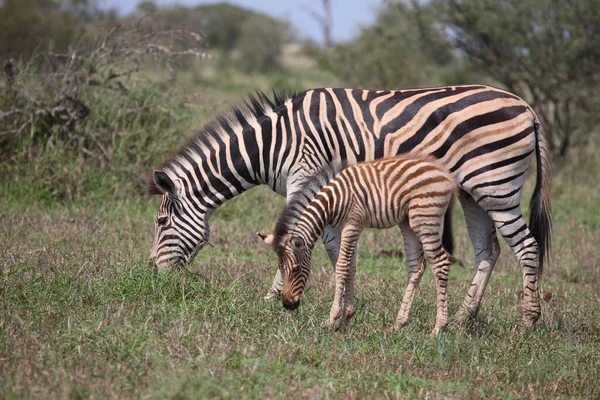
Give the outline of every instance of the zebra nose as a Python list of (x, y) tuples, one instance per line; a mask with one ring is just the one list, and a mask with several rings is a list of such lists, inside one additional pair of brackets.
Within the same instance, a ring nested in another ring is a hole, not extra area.
[(299, 307), (300, 303), (300, 302), (298, 299), (292, 300), (286, 298), (282, 298), (283, 305), (286, 309), (291, 310), (295, 310)]

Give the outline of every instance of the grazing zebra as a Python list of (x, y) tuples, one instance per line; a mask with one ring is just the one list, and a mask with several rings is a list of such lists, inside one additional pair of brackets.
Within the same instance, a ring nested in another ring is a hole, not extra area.
[(447, 297), (447, 282), (451, 262), (443, 248), (439, 233), (444, 215), (458, 188), (448, 170), (436, 164), (431, 156), (412, 157), (408, 154), (395, 157), (356, 164), (344, 169), (330, 181), (331, 172), (327, 171), (308, 181), (303, 187), (302, 194), (296, 196), (289, 202), (277, 222), (274, 235), (265, 237), (265, 242), (270, 243), (277, 254), (283, 282), (282, 300), (284, 307), (293, 310), (299, 306), (299, 297), (303, 292), (310, 273), (312, 252), (316, 241), (327, 225), (340, 232), (341, 242), (340, 254), (335, 267), (335, 294), (333, 304), (325, 326), (334, 327), (336, 319), (341, 316), (339, 325), (342, 329), (355, 312), (353, 302), (357, 258), (356, 249), (359, 236), (364, 228), (376, 228), (381, 229), (399, 226), (403, 235), (408, 267), (408, 282), (397, 318), (397, 325), (399, 329), (406, 324), (412, 303), (425, 269), (425, 257), (432, 264), (437, 293), (437, 313), (434, 334), (438, 333), (448, 324)]
[[(251, 97), (246, 104), (233, 109), (205, 127), (174, 156), (154, 171), (149, 192), (164, 195), (155, 219), (155, 237), (151, 256), (161, 268), (187, 263), (209, 240), (208, 220), (213, 211), (224, 202), (257, 185), (267, 184), (276, 192), (292, 199), (307, 178), (330, 163), (339, 162), (349, 165), (412, 151), (433, 156), (450, 171), (461, 191), (460, 200), (475, 253), (476, 273), (456, 317), (458, 322), (476, 314), (500, 250), (496, 234), (497, 229), (517, 256), (523, 272), (523, 324), (529, 326), (536, 322), (541, 312), (538, 281), (550, 241), (550, 169), (544, 134), (534, 112), (521, 98), (498, 89), (481, 85), (405, 90), (312, 89), (286, 98), (277, 96), (271, 101), (261, 94)], [(530, 228), (521, 214), (520, 203), (525, 172), (535, 154), (537, 159), (537, 180), (532, 199)], [(339, 252), (340, 238), (333, 228), (324, 229), (323, 241), (334, 266)], [(278, 271), (267, 297), (273, 297), (281, 289), (281, 277)], [(444, 243), (451, 249), (449, 237), (444, 229)]]

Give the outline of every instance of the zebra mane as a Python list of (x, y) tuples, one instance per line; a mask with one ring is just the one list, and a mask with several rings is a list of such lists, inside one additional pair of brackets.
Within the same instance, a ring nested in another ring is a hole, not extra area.
[[(174, 162), (185, 154), (206, 146), (210, 146), (213, 141), (221, 142), (223, 137), (229, 137), (237, 129), (259, 119), (282, 105), (291, 98), (295, 97), (298, 93), (290, 90), (278, 91), (274, 90), (271, 98), (261, 91), (248, 94), (246, 100), (231, 108), (207, 123), (193, 136), (171, 157), (155, 169), (163, 171), (172, 169)], [(148, 193), (151, 195), (158, 194), (162, 194), (162, 190), (156, 186), (153, 181), (151, 172), (148, 182)]]
[(276, 249), (280, 246), (284, 236), (290, 232), (295, 226), (304, 211), (310, 202), (318, 192), (332, 180), (345, 166), (341, 161), (334, 161), (316, 172), (299, 185), (298, 188), (289, 199), (286, 206), (280, 215), (274, 229), (273, 248)]

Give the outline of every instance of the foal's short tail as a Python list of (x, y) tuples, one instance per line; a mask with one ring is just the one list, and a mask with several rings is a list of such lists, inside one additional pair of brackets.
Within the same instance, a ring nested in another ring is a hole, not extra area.
[(551, 190), (551, 167), (545, 134), (536, 116), (534, 123), (535, 145), (537, 164), (537, 170), (536, 183), (530, 205), (530, 221), (529, 228), (538, 245), (539, 251), (539, 276), (541, 276), (543, 269), (544, 260), (548, 261), (551, 242), (552, 225), (551, 216), (550, 198)]

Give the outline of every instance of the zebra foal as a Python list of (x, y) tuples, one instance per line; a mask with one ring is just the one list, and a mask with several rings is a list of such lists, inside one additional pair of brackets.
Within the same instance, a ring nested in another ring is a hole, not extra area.
[(354, 288), (357, 259), (356, 255), (357, 241), (364, 228), (376, 228), (381, 229), (400, 226), (404, 239), (408, 268), (408, 282), (397, 318), (397, 325), (399, 329), (406, 324), (411, 306), (425, 268), (425, 258), (432, 264), (437, 294), (437, 312), (435, 326), (432, 333), (438, 334), (448, 323), (447, 295), (447, 285), (450, 261), (442, 245), (440, 230), (444, 214), (455, 196), (457, 187), (449, 171), (433, 161), (433, 157), (404, 155), (350, 166), (331, 179), (332, 170), (327, 170), (309, 180), (301, 194), (292, 198), (278, 220), (274, 235), (265, 237), (265, 241), (271, 244), (278, 256), (279, 268), (283, 278), (282, 302), (286, 309), (296, 309), (310, 273), (312, 249), (326, 226), (331, 226), (339, 232), (341, 237), (340, 253), (335, 268), (335, 294), (329, 317), (325, 323), (326, 327), (335, 327), (336, 321), (340, 317), (339, 328), (343, 329), (354, 313)]

